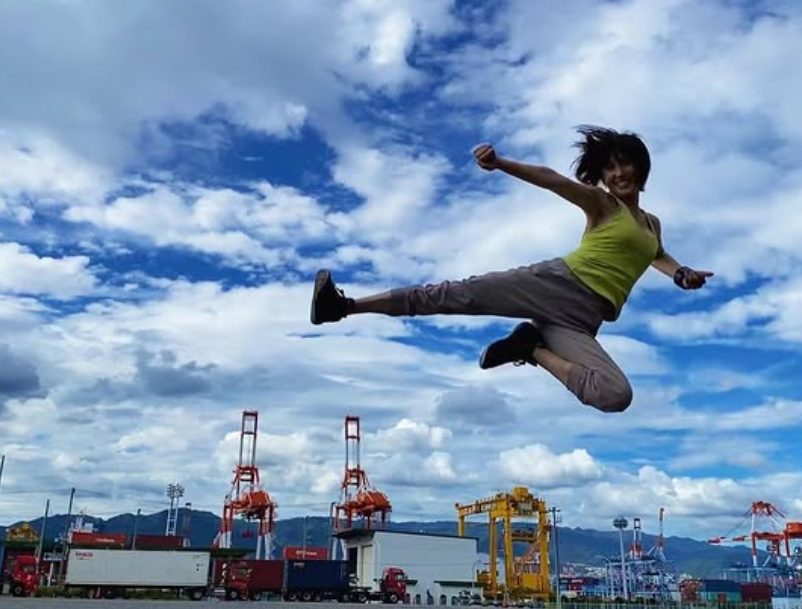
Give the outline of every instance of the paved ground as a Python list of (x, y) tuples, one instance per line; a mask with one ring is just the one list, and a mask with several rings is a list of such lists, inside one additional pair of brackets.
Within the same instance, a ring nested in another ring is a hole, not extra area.
[[(22, 598), (14, 598), (3, 595), (0, 599), (0, 608), (5, 609), (100, 609), (106, 607), (117, 609), (176, 609), (180, 607), (191, 607), (199, 609), (210, 607), (217, 609), (222, 609), (228, 605), (215, 600), (188, 603), (173, 601), (146, 601), (124, 600), (120, 599), (110, 600), (67, 599), (61, 598), (52, 599)], [(263, 603), (249, 603), (256, 607), (263, 606)]]
[(66, 599), (62, 598), (50, 599), (24, 598), (14, 598), (10, 596), (0, 596), (0, 609), (101, 609), (107, 607), (111, 609), (176, 609), (180, 607), (187, 609), (202, 609), (212, 607), (216, 609), (237, 608), (241, 609), (265, 607), (272, 609), (364, 609), (374, 605), (356, 605), (337, 603), (287, 603), (275, 601), (265, 602), (228, 603), (214, 599), (197, 602), (187, 601), (166, 601), (124, 600), (120, 599), (104, 600)]

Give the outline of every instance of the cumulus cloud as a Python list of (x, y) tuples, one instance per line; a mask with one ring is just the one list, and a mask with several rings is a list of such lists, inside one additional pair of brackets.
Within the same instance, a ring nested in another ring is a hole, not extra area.
[[(111, 11), (102, 1), (76, 5), (52, 2), (40, 5), (6, 4), (0, 14), (4, 57), (13, 55), (19, 59), (0, 68), (3, 79), (18, 93), (5, 97), (0, 109), (5, 121), (30, 122), (49, 128), (76, 149), (106, 160), (129, 161), (136, 155), (136, 136), (144, 130), (157, 133), (159, 124), (190, 120), (217, 109), (246, 127), (278, 136), (290, 135), (309, 119), (333, 129), (346, 116), (337, 108), (346, 93), (341, 79), (373, 87), (395, 87), (415, 77), (416, 71), (408, 65), (407, 53), (418, 37), (446, 32), (454, 26), (448, 4), (410, 0), (388, 3), (302, 1), (278, 11), (238, 1), (224, 10), (212, 2), (203, 2), (177, 20), (173, 12), (158, 2)], [(195, 44), (202, 31), (205, 45)], [(310, 40), (320, 52), (310, 52)], [(141, 38), (141, 31), (149, 32), (146, 41)], [(54, 104), (45, 101), (56, 98), (62, 103)]]
[(436, 416), (438, 420), (448, 421), (450, 425), (457, 427), (502, 426), (512, 424), (516, 421), (515, 411), (508, 402), (508, 397), (490, 385), (476, 387), (456, 389), (443, 394), (438, 401), (436, 409)]
[(8, 345), (0, 343), (0, 396), (7, 397), (32, 396), (40, 392), (40, 379), (36, 368), (34, 364), (14, 354)]
[(534, 444), (502, 451), (499, 455), (498, 464), (501, 474), (506, 478), (522, 484), (529, 484), (544, 488), (563, 486), (579, 486), (602, 477), (605, 469), (584, 449), (575, 449), (569, 453), (556, 454), (545, 444)]
[(198, 366), (194, 361), (176, 366), (176, 356), (170, 352), (162, 352), (158, 360), (148, 353), (140, 353), (137, 358), (137, 376), (147, 390), (158, 396), (176, 396), (189, 395), (207, 392), (210, 388), (209, 373), (215, 366)]
[(451, 431), (445, 427), (430, 425), (424, 422), (404, 418), (399, 421), (391, 428), (378, 430), (373, 441), (375, 445), (383, 450), (399, 451), (404, 449), (425, 448), (430, 448), (434, 449), (442, 447), (451, 436)]
[[(750, 335), (759, 330), (766, 334), (784, 341), (798, 343), (802, 337), (802, 318), (796, 305), (802, 297), (802, 282), (797, 278), (774, 281), (746, 296), (734, 298), (708, 311), (697, 311), (672, 315), (651, 315), (647, 316), (649, 326), (656, 335), (666, 339), (695, 340), (720, 337), (724, 338), (742, 335)], [(682, 327), (682, 333), (676, 333), (676, 327)]]
[(0, 130), (0, 162), (5, 169), (0, 179), (0, 191), (3, 195), (4, 211), (11, 212), (23, 223), (31, 220), (34, 206), (46, 206), (65, 201), (97, 202), (113, 184), (112, 175), (102, 166), (89, 161), (67, 147), (62, 142), (41, 132), (11, 129)]
[(97, 283), (97, 279), (89, 267), (90, 259), (84, 256), (67, 256), (59, 258), (39, 256), (20, 243), (0, 243), (0, 289), (9, 293), (46, 296), (61, 299), (69, 299), (92, 291)]

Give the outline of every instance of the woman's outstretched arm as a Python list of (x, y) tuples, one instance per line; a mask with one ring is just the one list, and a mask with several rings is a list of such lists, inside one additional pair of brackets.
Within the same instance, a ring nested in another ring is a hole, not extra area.
[(490, 144), (481, 144), (474, 149), (474, 155), (479, 166), (488, 171), (497, 169), (534, 185), (551, 191), (581, 208), (590, 219), (597, 219), (614, 208), (614, 204), (602, 189), (575, 181), (548, 167), (526, 164), (502, 157), (497, 155), (495, 150)]

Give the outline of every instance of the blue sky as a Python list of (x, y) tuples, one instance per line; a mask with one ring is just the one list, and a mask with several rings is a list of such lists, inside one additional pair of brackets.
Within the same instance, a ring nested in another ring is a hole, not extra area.
[[(396, 520), (454, 518), (453, 505), (523, 484), (561, 509), (566, 526), (606, 528), (617, 514), (642, 517), (646, 531), (656, 531), (658, 509), (666, 507), (666, 532), (705, 538), (729, 531), (754, 499), (768, 500), (802, 520), (799, 432), (802, 421), (802, 258), (801, 83), (788, 59), (802, 55), (802, 11), (796, 1), (653, 0), (456, 2), (424, 0), (299, 0), (288, 3), (150, 1), (125, 4), (21, 0), (0, 5), (0, 362), (0, 448), (7, 458), (0, 494), (0, 523), (37, 515), (49, 497), (56, 511), (65, 511), (70, 486), (77, 487), (77, 506), (99, 516), (163, 509), (166, 484), (180, 481), (194, 506), (219, 512), (235, 461), (241, 410), (254, 407), (262, 413), (258, 461), (282, 517), (326, 514), (339, 489), (343, 466), (342, 425), (346, 413), (363, 417), (363, 461), (373, 483), (391, 497)], [(683, 293), (653, 270), (642, 279), (618, 323), (604, 326), (600, 339), (632, 379), (636, 394), (629, 411), (608, 416), (581, 405), (554, 379), (532, 367), (480, 371), (475, 362), (484, 345), (515, 325), (511, 320), (458, 317), (404, 319), (364, 316), (317, 328), (307, 321), (312, 276), (328, 266), (351, 295), (499, 270), (565, 254), (578, 243), (585, 219), (555, 196), (472, 164), (471, 146), (487, 140), (509, 157), (570, 172), (574, 126), (587, 122), (639, 132), (652, 150), (653, 171), (641, 205), (661, 217), (666, 247), (680, 262), (717, 273), (704, 290)]]

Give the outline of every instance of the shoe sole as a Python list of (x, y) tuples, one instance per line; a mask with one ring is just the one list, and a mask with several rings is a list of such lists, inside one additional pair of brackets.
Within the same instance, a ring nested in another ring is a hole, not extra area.
[(489, 347), (486, 347), (481, 354), (479, 360), (479, 367), (484, 370), (492, 368), (492, 366), (486, 366), (485, 363), (486, 358)]
[[(519, 324), (513, 331), (513, 333), (502, 339), (495, 341), (486, 347), (481, 354), (479, 360), (479, 367), (484, 370), (490, 369), (511, 363), (515, 365), (521, 365), (516, 363), (516, 360), (503, 361), (492, 365), (488, 365), (486, 360), (489, 352), (493, 347), (505, 342), (511, 338), (522, 324)], [(542, 339), (538, 332), (536, 346), (542, 345)], [(527, 360), (524, 362), (537, 367), (537, 362), (533, 360), (531, 361)]]
[(328, 270), (321, 270), (316, 273), (310, 314), (310, 320), (313, 325), (319, 325), (323, 323), (317, 319), (316, 310), (316, 304), (319, 293), (329, 280), (331, 275)]
[(483, 351), (480, 356), (479, 361), (479, 367), (484, 370), (487, 370), (502, 366), (511, 363), (515, 363), (514, 360), (504, 361), (492, 364), (487, 363), (487, 359), (490, 351), (497, 344), (494, 342), (487, 346)]

